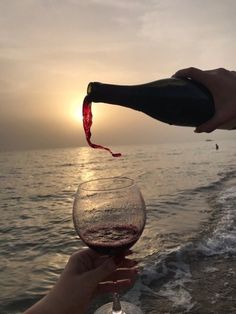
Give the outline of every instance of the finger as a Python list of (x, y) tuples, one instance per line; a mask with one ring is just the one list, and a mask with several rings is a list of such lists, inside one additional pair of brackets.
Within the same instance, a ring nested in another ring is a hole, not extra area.
[(92, 271), (91, 272), (91, 276), (93, 281), (96, 282), (104, 281), (104, 279), (108, 277), (110, 275), (117, 270), (118, 267), (119, 269), (126, 268), (131, 268), (135, 267), (138, 263), (137, 261), (129, 259), (122, 257), (122, 259), (120, 258), (115, 257), (111, 258), (110, 258), (97, 268)]
[(105, 255), (104, 256), (100, 256), (94, 260), (94, 268), (96, 268), (100, 266), (110, 258), (109, 256)]
[(123, 255), (125, 256), (129, 256), (133, 254), (133, 252), (130, 248), (129, 250), (126, 250)]
[(124, 280), (120, 280), (115, 283), (113, 282), (109, 282), (99, 283), (97, 290), (98, 293), (113, 293), (118, 291), (119, 290), (126, 289), (130, 287), (134, 284), (134, 281), (132, 281), (128, 279), (122, 279)]
[[(126, 251), (119, 255), (113, 257), (115, 261), (115, 262), (117, 265), (121, 263), (122, 263), (122, 261), (126, 258), (124, 257), (129, 256), (133, 254), (133, 251), (131, 250), (126, 250)], [(95, 261), (95, 267), (96, 267), (100, 266), (103, 262), (107, 260), (110, 257), (107, 255), (99, 255), (97, 259)]]
[(138, 269), (137, 268), (133, 268), (131, 269), (119, 269), (106, 278), (107, 281), (116, 281), (126, 279), (134, 280), (136, 277), (138, 273)]
[[(115, 261), (116, 265), (122, 264), (125, 259), (125, 256), (129, 256), (133, 254), (132, 250), (128, 250), (119, 255), (113, 257)], [(99, 266), (109, 258), (109, 256), (107, 255), (99, 255), (98, 258), (95, 259), (94, 263), (94, 267), (98, 267)]]
[(174, 77), (185, 78), (190, 78), (201, 83), (205, 85), (207, 85), (207, 84), (209, 80), (209, 74), (205, 71), (203, 71), (197, 68), (193, 67), (189, 67), (178, 71), (173, 75)]
[(236, 71), (231, 71), (232, 74), (236, 76)]
[(81, 260), (82, 259), (95, 259), (99, 257), (100, 255), (94, 251), (90, 249), (85, 249), (81, 251), (77, 251), (71, 255), (70, 260), (70, 261), (75, 262), (77, 262)]
[(130, 268), (135, 267), (138, 263), (138, 261), (126, 258), (124, 258), (118, 266), (120, 268)]
[(190, 77), (190, 78), (194, 77), (196, 80), (196, 77), (200, 77), (202, 73), (204, 73), (203, 71), (197, 68), (193, 67), (188, 67), (190, 68), (185, 68), (177, 71), (173, 76), (176, 77)]
[(194, 132), (196, 133), (200, 133), (204, 132), (209, 133), (213, 131), (225, 122), (223, 121), (216, 116), (213, 116), (211, 119), (197, 127)]
[(101, 265), (95, 269), (90, 272), (90, 275), (91, 279), (94, 283), (98, 283), (101, 281), (102, 281), (114, 272), (117, 268), (117, 266), (113, 258), (110, 258), (107, 260)]
[(109, 259), (109, 256), (103, 256), (94, 251), (90, 249), (84, 249), (84, 250), (73, 253), (70, 258), (67, 266), (70, 270), (75, 272), (79, 274), (88, 271), (95, 269)]
[(84, 250), (75, 252), (70, 256), (69, 261), (66, 267), (70, 269), (70, 271), (73, 271), (79, 273), (93, 269), (93, 262), (96, 257), (92, 251), (93, 250), (87, 249)]

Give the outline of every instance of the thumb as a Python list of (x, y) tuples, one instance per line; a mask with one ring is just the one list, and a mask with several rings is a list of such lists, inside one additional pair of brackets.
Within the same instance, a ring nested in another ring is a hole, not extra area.
[(110, 258), (107, 260), (101, 265), (97, 268), (91, 271), (90, 274), (92, 278), (92, 279), (95, 283), (99, 283), (99, 282), (104, 280), (104, 279), (110, 275), (117, 269), (117, 265), (115, 263), (113, 258)]
[(192, 67), (188, 68), (182, 69), (176, 72), (173, 76), (173, 77), (184, 78), (191, 78), (191, 79), (203, 84), (204, 85), (209, 88), (209, 76), (207, 72), (194, 67)]
[(222, 124), (223, 124), (223, 121), (216, 116), (213, 116), (211, 119), (197, 127), (194, 132), (196, 133), (200, 133), (204, 132), (209, 133), (213, 131)]

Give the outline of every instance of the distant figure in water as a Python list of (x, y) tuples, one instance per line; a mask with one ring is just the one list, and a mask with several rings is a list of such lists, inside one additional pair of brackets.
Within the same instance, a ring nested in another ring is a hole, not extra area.
[(216, 150), (220, 149), (219, 148), (218, 144), (215, 145)]

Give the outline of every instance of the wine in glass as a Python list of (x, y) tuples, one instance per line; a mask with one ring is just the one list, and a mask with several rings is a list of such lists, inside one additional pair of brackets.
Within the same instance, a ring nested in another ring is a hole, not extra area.
[[(125, 177), (114, 177), (112, 178), (104, 178), (87, 181), (79, 185), (74, 201), (73, 212), (73, 220), (76, 232), (87, 246), (99, 253), (104, 255), (118, 255), (124, 252), (135, 244), (140, 237), (144, 228), (146, 219), (145, 202), (139, 189), (132, 179)], [(113, 302), (104, 305), (95, 312), (97, 314), (140, 314), (143, 312), (136, 306), (127, 302), (120, 302), (118, 293), (114, 293), (113, 298)]]

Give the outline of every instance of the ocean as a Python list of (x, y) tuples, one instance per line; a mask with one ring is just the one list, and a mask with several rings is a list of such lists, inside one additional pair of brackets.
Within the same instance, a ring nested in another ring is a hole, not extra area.
[[(146, 203), (147, 221), (142, 236), (133, 248), (133, 257), (139, 261), (140, 274), (133, 288), (123, 293), (121, 299), (132, 302), (141, 307), (145, 314), (189, 313), (194, 314), (223, 313), (230, 314), (236, 313), (236, 160), (236, 141), (218, 141), (219, 150), (215, 149), (215, 141), (202, 141), (191, 143), (173, 143), (153, 145), (112, 147), (113, 151), (124, 153), (122, 158), (113, 158), (109, 153), (92, 149), (88, 147), (0, 153), (0, 255), (0, 314), (12, 314), (21, 313), (45, 294), (53, 286), (71, 254), (85, 246), (77, 236), (72, 223), (72, 209), (74, 196), (80, 183), (89, 179), (116, 176), (127, 176), (135, 180), (141, 190)], [(87, 313), (93, 313), (95, 309), (109, 299), (110, 295), (95, 299)]]

